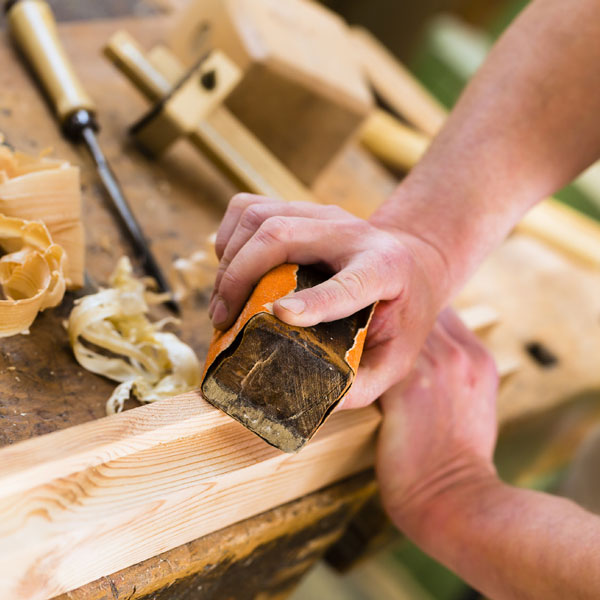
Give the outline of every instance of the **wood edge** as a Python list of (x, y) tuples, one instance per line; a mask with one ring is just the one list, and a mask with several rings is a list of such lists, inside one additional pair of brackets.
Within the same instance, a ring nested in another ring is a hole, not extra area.
[(227, 425), (227, 417), (204, 400), (198, 391), (185, 394), (136, 408), (120, 413), (29, 439), (0, 449), (0, 498), (41, 484), (55, 477), (60, 477), (141, 451), (157, 445), (199, 433), (204, 429)]
[[(374, 464), (375, 435), (381, 416), (376, 406), (341, 412), (327, 423), (302, 453), (291, 456), (277, 451), (230, 419), (224, 437), (218, 432), (171, 444), (158, 444), (150, 450), (77, 473), (75, 479), (51, 477), (39, 486), (2, 500), (6, 508), (10, 507), (10, 520), (3, 524), (1, 541), (3, 549), (12, 548), (15, 554), (0, 570), (2, 577), (0, 588), (10, 597), (17, 591), (22, 597), (43, 599), (77, 588), (102, 576), (106, 572), (114, 572), (152, 557), (159, 551), (166, 551), (296, 499), (369, 468)], [(192, 469), (184, 487), (177, 473), (183, 466), (219, 455), (219, 439), (234, 440), (240, 454), (227, 452), (222, 456), (214, 474)], [(31, 544), (26, 541), (26, 532), (31, 530), (27, 515), (36, 516), (48, 509), (48, 517), (40, 524), (43, 540)], [(155, 490), (147, 478), (142, 478), (138, 489), (135, 477), (145, 469), (156, 470), (158, 460), (162, 465), (161, 485)], [(262, 494), (236, 495), (237, 486), (254, 486), (259, 476), (263, 477)], [(93, 546), (103, 559), (89, 564), (84, 558)], [(173, 518), (188, 514), (186, 527), (172, 528)], [(228, 502), (234, 510), (221, 511), (222, 495), (234, 494)], [(92, 527), (98, 509), (102, 535)], [(122, 535), (127, 535), (124, 547), (113, 544)], [(51, 558), (42, 560), (48, 548), (55, 548)], [(68, 532), (67, 539), (76, 540), (76, 547), (71, 547), (64, 537)], [(201, 500), (200, 511), (189, 508)], [(73, 484), (79, 486), (73, 495), (68, 492)], [(125, 496), (116, 493), (124, 484)], [(133, 481), (129, 477), (127, 469), (132, 469)]]
[[(62, 477), (152, 448), (158, 445), (197, 436), (203, 432), (229, 426), (236, 421), (204, 400), (200, 393), (196, 391), (133, 409), (114, 415), (20, 442), (0, 450), (0, 498), (20, 493)], [(316, 436), (332, 434), (353, 421), (353, 415), (341, 410), (323, 426)], [(371, 405), (363, 413), (366, 423), (378, 423), (380, 417), (378, 409)]]
[[(279, 537), (293, 535), (307, 526), (324, 518), (340, 509), (348, 497), (352, 496), (354, 505), (351, 514), (352, 518), (376, 492), (377, 486), (373, 472), (369, 469), (303, 497), (289, 502), (255, 517), (251, 517), (198, 539), (99, 579), (58, 597), (53, 600), (106, 600), (107, 589), (117, 588), (117, 596), (135, 600), (145, 597), (199, 572), (213, 564), (217, 564), (224, 550), (235, 562), (252, 556), (255, 550)], [(147, 577), (150, 569), (153, 577)]]

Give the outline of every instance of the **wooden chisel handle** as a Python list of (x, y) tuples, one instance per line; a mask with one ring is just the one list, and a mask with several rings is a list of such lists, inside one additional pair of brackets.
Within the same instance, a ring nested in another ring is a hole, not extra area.
[(6, 3), (7, 15), (10, 31), (17, 46), (24, 55), (42, 84), (62, 125), (77, 110), (84, 110), (94, 113), (95, 105), (79, 81), (59, 39), (55, 20), (50, 6), (43, 0), (12, 0)]

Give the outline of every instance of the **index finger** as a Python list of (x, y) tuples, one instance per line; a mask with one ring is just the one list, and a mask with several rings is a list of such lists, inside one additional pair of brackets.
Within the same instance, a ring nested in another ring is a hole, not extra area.
[(215, 242), (215, 251), (219, 260), (221, 260), (226, 247), (229, 240), (236, 228), (240, 218), (248, 206), (255, 204), (282, 204), (284, 202), (267, 197), (248, 193), (238, 193), (230, 201), (227, 209), (218, 230)]

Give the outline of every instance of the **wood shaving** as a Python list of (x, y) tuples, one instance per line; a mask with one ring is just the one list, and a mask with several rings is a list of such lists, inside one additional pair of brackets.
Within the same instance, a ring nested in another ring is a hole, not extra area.
[(211, 287), (214, 283), (218, 264), (218, 260), (215, 253), (214, 246), (216, 238), (216, 233), (214, 233), (207, 238), (204, 249), (199, 249), (186, 258), (182, 257), (175, 260), (173, 264), (174, 278), (174, 296), (176, 300), (180, 302), (184, 300), (194, 291), (201, 291)]
[(66, 253), (64, 269), (65, 281), (68, 288), (82, 287), (84, 280), (84, 262), (85, 248), (83, 227), (81, 221), (81, 196), (79, 176), (79, 169), (62, 160), (51, 159), (46, 157), (34, 157), (20, 152), (16, 152), (5, 146), (0, 145), (0, 213), (8, 217), (14, 217), (29, 221), (40, 221), (44, 223), (54, 243), (62, 247)]
[(8, 217), (0, 214), (0, 247), (5, 253), (0, 259), (0, 282), (5, 299), (0, 300), (0, 338), (22, 333), (27, 333), (37, 314), (44, 309), (58, 305), (62, 300), (66, 285), (64, 274), (66, 255), (62, 247), (54, 243), (46, 227), (43, 223)]
[(186, 392), (199, 387), (201, 374), (200, 365), (194, 351), (174, 334), (160, 331), (167, 324), (177, 321), (171, 317), (153, 323), (146, 316), (150, 305), (164, 301), (164, 296), (147, 290), (148, 280), (133, 278), (131, 263), (127, 257), (121, 257), (110, 280), (111, 287), (79, 299), (71, 313), (67, 326), (71, 345), (78, 363), (88, 370), (120, 383), (107, 401), (107, 414), (123, 411), (124, 402), (131, 397), (141, 402), (151, 402)]

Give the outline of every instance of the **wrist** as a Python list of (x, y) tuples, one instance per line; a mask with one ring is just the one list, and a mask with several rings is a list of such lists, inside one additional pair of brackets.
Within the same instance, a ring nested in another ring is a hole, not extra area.
[(437, 245), (433, 241), (422, 236), (411, 228), (398, 226), (394, 220), (386, 218), (386, 214), (377, 212), (369, 219), (372, 225), (394, 236), (404, 247), (408, 249), (418, 269), (426, 281), (431, 292), (436, 310), (436, 314), (448, 304), (451, 298), (451, 292), (453, 288), (448, 261), (442, 247)]
[(447, 291), (444, 306), (448, 303), (476, 268), (487, 253), (503, 239), (516, 220), (510, 210), (491, 210), (475, 186), (459, 186), (455, 189), (448, 189), (444, 184), (438, 184), (438, 178), (427, 170), (416, 167), (391, 196), (374, 214), (370, 220), (372, 224), (392, 232), (403, 233), (420, 240), (435, 252), (444, 265)]
[(492, 464), (482, 460), (451, 465), (441, 474), (436, 472), (425, 478), (408, 494), (404, 494), (400, 502), (386, 506), (395, 524), (409, 537), (423, 549), (435, 553), (454, 540), (458, 542), (462, 537), (455, 529), (462, 527), (462, 518), (468, 513), (484, 510), (485, 499), (491, 494), (504, 485), (498, 477)]

